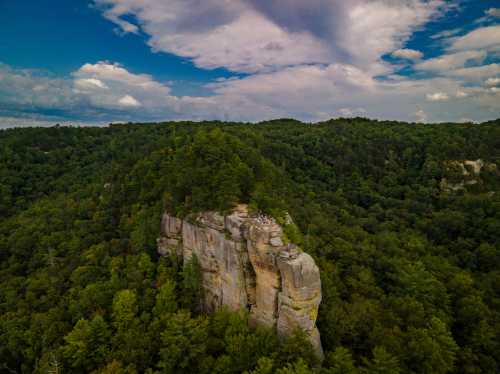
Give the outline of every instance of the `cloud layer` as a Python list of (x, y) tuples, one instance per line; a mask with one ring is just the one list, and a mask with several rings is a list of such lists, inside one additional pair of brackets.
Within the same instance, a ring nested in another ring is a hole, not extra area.
[[(341, 116), (365, 115), (373, 117), (404, 120), (459, 121), (467, 117), (480, 121), (500, 116), (499, 78), (500, 74), (500, 26), (490, 23), (468, 31), (460, 29), (444, 30), (432, 37), (442, 53), (427, 59), (424, 52), (406, 47), (413, 34), (432, 21), (437, 22), (456, 6), (444, 0), (266, 0), (94, 0), (104, 17), (114, 23), (120, 34), (128, 33), (146, 35), (149, 46), (156, 52), (173, 54), (190, 60), (200, 69), (224, 68), (236, 74), (233, 78), (217, 80), (203, 87), (212, 94), (208, 96), (177, 96), (169, 85), (140, 72), (132, 72), (120, 64), (105, 61), (86, 63), (66, 79), (49, 78), (32, 71), (16, 70), (0, 64), (0, 114), (54, 111), (62, 115), (107, 120), (224, 119), (254, 121), (285, 116), (314, 121)], [(488, 9), (484, 17), (494, 20), (498, 9)], [(409, 69), (413, 74), (399, 74), (401, 68)]]
[[(140, 27), (149, 37), (148, 43), (154, 50), (171, 53), (192, 59), (199, 68), (210, 68), (223, 67), (236, 72), (267, 72), (294, 65), (317, 64), (326, 64), (334, 62), (351, 63), (363, 68), (383, 71), (380, 60), (381, 56), (400, 48), (413, 32), (431, 19), (443, 13), (447, 7), (444, 0), (406, 0), (402, 1), (386, 0), (352, 0), (348, 2), (341, 0), (234, 0), (96, 0), (96, 4), (104, 10), (104, 16), (114, 22), (126, 32), (135, 32)], [(122, 18), (131, 14), (138, 20), (138, 25), (133, 25)]]

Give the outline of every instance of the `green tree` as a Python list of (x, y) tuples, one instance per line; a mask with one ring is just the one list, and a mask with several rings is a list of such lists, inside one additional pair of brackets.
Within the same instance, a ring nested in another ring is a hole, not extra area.
[(166, 280), (165, 283), (160, 286), (156, 295), (156, 300), (155, 305), (153, 309), (153, 314), (157, 316), (165, 314), (172, 313), (176, 312), (178, 307), (177, 296), (175, 292), (175, 283), (170, 280)]
[(243, 374), (273, 374), (274, 360), (268, 357), (262, 357), (258, 359), (257, 365), (254, 370), (249, 371), (247, 371)]
[(413, 370), (423, 373), (435, 373), (442, 374), (451, 372), (454, 368), (455, 359), (458, 348), (449, 331), (444, 323), (436, 317), (432, 317), (428, 327), (426, 328), (410, 328), (408, 332), (408, 346), (405, 353), (407, 356), (407, 365)]
[(376, 346), (372, 352), (373, 356), (372, 360), (364, 360), (366, 367), (360, 372), (368, 374), (397, 374), (401, 373), (401, 368), (400, 368), (398, 359), (394, 356), (387, 352), (385, 348), (380, 346)]
[(197, 257), (194, 253), (190, 260), (186, 262), (183, 268), (182, 275), (183, 280), (182, 287), (182, 294), (181, 304), (185, 309), (189, 309), (196, 313), (202, 312), (203, 302), (203, 298), (202, 275), (201, 266)]
[(191, 318), (189, 313), (182, 311), (172, 315), (167, 321), (164, 330), (161, 335), (161, 347), (159, 353), (160, 361), (159, 359), (158, 367), (162, 373), (181, 373), (200, 372), (203, 364), (203, 359), (206, 353), (206, 344), (208, 336), (207, 324), (207, 320), (201, 317), (194, 319)]
[(136, 291), (126, 289), (118, 292), (115, 296), (113, 302), (113, 323), (117, 329), (122, 329), (127, 327), (134, 319), (138, 311), (137, 298)]
[(334, 352), (331, 352), (327, 354), (325, 365), (327, 367), (323, 370), (325, 374), (355, 374), (359, 373), (358, 369), (355, 367), (351, 352), (347, 349), (343, 347), (337, 347)]
[(64, 339), (66, 343), (63, 347), (63, 354), (70, 367), (80, 372), (87, 372), (103, 363), (108, 358), (110, 347), (109, 348), (111, 333), (107, 324), (101, 316), (96, 316), (90, 321), (83, 319), (79, 320), (71, 332)]
[(277, 370), (276, 373), (279, 374), (310, 374), (314, 373), (300, 357), (296, 362), (292, 363), (288, 363), (285, 367)]
[(143, 370), (149, 366), (152, 356), (151, 347), (152, 349), (151, 336), (144, 333), (146, 330), (145, 322), (137, 317), (139, 308), (137, 302), (137, 295), (135, 291), (131, 290), (121, 290), (115, 295), (113, 303), (113, 324), (115, 328), (115, 333), (112, 338), (113, 349), (112, 356), (117, 360), (128, 366), (132, 365), (139, 371)]

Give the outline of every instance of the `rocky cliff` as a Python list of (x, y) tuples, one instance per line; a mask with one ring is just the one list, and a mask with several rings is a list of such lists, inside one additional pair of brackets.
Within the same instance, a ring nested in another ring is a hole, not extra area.
[(273, 219), (265, 216), (249, 214), (246, 205), (240, 205), (229, 215), (223, 216), (215, 212), (205, 212), (182, 220), (165, 213), (162, 219), (161, 236), (158, 240), (158, 252), (162, 255), (176, 255), (186, 263), (196, 254), (202, 268), (205, 311), (212, 312), (223, 306), (236, 310), (249, 309), (251, 323), (274, 327), (279, 335), (284, 336), (291, 334), (296, 328), (301, 329), (307, 334), (320, 359), (323, 355), (319, 333), (315, 323), (321, 298), (321, 284), (319, 270), (311, 256), (303, 252), (293, 244), (285, 244), (282, 227)]
[(454, 192), (464, 190), (468, 187), (475, 185), (479, 185), (483, 184), (483, 176), (486, 171), (498, 177), (500, 176), (496, 163), (489, 163), (479, 159), (477, 160), (466, 160), (462, 161), (454, 160), (444, 162), (444, 169), (446, 174), (452, 174), (452, 178), (442, 178), (440, 185), (441, 189), (448, 192)]

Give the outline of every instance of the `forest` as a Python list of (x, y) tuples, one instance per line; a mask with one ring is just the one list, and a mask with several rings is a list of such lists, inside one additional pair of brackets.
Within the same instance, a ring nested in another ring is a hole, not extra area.
[[(103, 128), (85, 127), (18, 128), (0, 131), (0, 373), (149, 373), (343, 374), (464, 373), (500, 373), (500, 120), (479, 124), (415, 124), (354, 118), (343, 118), (312, 124), (285, 119), (257, 123), (181, 122), (134, 124), (113, 124)], [(300, 330), (287, 339), (279, 339), (271, 329), (248, 327), (248, 315), (222, 310), (209, 316), (198, 309), (199, 270), (194, 266), (181, 267), (173, 260), (157, 256), (156, 247), (162, 211), (167, 210), (179, 216), (210, 210), (228, 212), (237, 203), (246, 203), (257, 211), (278, 218), (290, 213), (297, 225), (293, 238), (320, 266), (323, 298), (317, 318), (326, 360), (319, 363)]]

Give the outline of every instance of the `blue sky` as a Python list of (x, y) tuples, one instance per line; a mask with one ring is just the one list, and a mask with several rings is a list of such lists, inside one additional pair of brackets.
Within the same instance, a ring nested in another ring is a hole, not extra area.
[(118, 121), (154, 121), (174, 119), (216, 119), (254, 121), (283, 117), (293, 117), (307, 121), (360, 115), (373, 118), (431, 122), (454, 121), (482, 121), (500, 117), (500, 4), (498, 0), (463, 1), (425, 0), (146, 0), (25, 0), (0, 2), (0, 126), (61, 123), (104, 123)]

